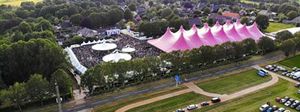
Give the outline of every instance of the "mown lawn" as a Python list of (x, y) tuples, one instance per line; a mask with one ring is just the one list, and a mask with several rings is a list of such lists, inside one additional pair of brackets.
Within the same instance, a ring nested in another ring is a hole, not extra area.
[(0, 5), (7, 5), (16, 6), (20, 6), (22, 2), (30, 2), (31, 1), (35, 3), (43, 1), (41, 0), (0, 0)]
[(279, 64), (281, 64), (285, 66), (293, 68), (291, 67), (300, 67), (300, 55), (297, 55), (297, 56), (290, 58), (287, 59), (279, 62)]
[(224, 94), (228, 94), (244, 89), (261, 83), (269, 81), (271, 78), (270, 76), (266, 77), (261, 77), (256, 74), (257, 72), (257, 70), (252, 69), (250, 70), (241, 72), (236, 74), (223, 76), (213, 79), (204, 81), (197, 84), (198, 86), (199, 87), (206, 91), (215, 93)]
[(185, 86), (178, 86), (180, 87), (166, 89), (161, 91), (151, 93), (140, 95), (139, 95), (132, 97), (120, 100), (114, 102), (99, 106), (95, 108), (94, 109), (95, 112), (114, 112), (118, 109), (124, 106), (137, 102), (148, 99), (163, 95), (178, 91), (180, 90), (187, 89)]
[[(282, 79), (280, 79), (278, 83), (273, 86), (257, 92), (250, 94), (240, 98), (235, 99), (225, 102), (210, 106), (194, 111), (197, 112), (256, 112), (260, 111), (258, 109), (261, 105), (266, 103), (267, 102), (271, 102), (271, 104), (286, 108), (285, 106), (274, 101), (276, 97), (281, 97), (288, 96), (298, 100), (300, 100), (300, 95), (296, 93), (298, 89), (294, 87), (294, 84)], [(289, 108), (287, 108), (293, 112), (296, 111), (290, 108)]]
[(173, 97), (163, 100), (159, 101), (149, 104), (132, 109), (127, 112), (172, 112), (179, 108), (182, 108), (187, 106), (191, 104), (194, 104), (199, 103), (206, 100), (209, 100), (209, 98), (198, 94), (193, 92), (189, 92), (191, 93), (188, 93)]
[(269, 32), (274, 32), (284, 29), (295, 27), (296, 26), (292, 24), (288, 24), (280, 23), (270, 22), (269, 25), (269, 27), (264, 31)]

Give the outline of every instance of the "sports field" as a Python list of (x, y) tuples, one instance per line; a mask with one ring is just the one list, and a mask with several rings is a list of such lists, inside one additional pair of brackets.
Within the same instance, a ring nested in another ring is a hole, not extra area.
[(261, 77), (256, 74), (257, 72), (257, 70), (252, 69), (250, 70), (241, 72), (236, 74), (223, 76), (209, 80), (203, 81), (204, 82), (199, 82), (197, 85), (204, 90), (209, 92), (223, 94), (227, 94), (235, 92), (252, 86), (269, 81), (271, 78), (270, 76), (266, 77)]
[[(274, 104), (278, 106), (286, 108), (285, 106), (274, 101), (276, 97), (281, 97), (288, 96), (298, 100), (300, 100), (300, 95), (296, 93), (298, 89), (294, 87), (294, 84), (282, 79), (280, 79), (278, 83), (270, 87), (265, 89), (245, 96), (240, 98), (221, 103), (196, 110), (195, 112), (242, 112), (258, 112), (258, 107), (259, 109), (260, 105), (264, 104), (267, 102), (271, 102), (271, 104)], [(296, 110), (291, 110), (294, 111)]]
[(279, 64), (281, 64), (288, 67), (299, 67), (300, 69), (300, 55), (290, 58), (287, 59), (279, 62)]
[(280, 23), (271, 22), (270, 21), (269, 26), (266, 30), (266, 32), (274, 32), (284, 29), (295, 27), (296, 26), (292, 24), (288, 24)]
[(41, 0), (0, 0), (0, 5), (7, 5), (16, 6), (20, 6), (22, 2), (30, 2), (31, 1), (35, 3), (43, 1)]
[(159, 101), (142, 106), (130, 110), (127, 112), (171, 112), (176, 110), (177, 109), (185, 107), (191, 104), (193, 104), (208, 100), (209, 100), (209, 98), (198, 94), (193, 92), (189, 92), (191, 93), (188, 93), (173, 97)]

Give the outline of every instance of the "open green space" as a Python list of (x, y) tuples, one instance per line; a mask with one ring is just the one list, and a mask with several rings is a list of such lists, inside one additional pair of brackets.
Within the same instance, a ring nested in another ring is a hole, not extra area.
[[(267, 103), (265, 102), (270, 102), (271, 104), (286, 108), (285, 106), (274, 101), (276, 97), (281, 97), (288, 96), (292, 98), (300, 100), (300, 95), (296, 93), (298, 89), (294, 87), (294, 84), (285, 80), (281, 79), (280, 78), (279, 82), (274, 85), (270, 87), (245, 96), (240, 98), (235, 99), (225, 102), (210, 106), (206, 107), (200, 109), (195, 111), (196, 112), (244, 112), (258, 112), (258, 109), (261, 105)], [(290, 108), (287, 108), (293, 112), (294, 110)]]
[(123, 99), (124, 100), (119, 100), (114, 102), (99, 106), (95, 108), (94, 109), (95, 112), (114, 112), (118, 109), (124, 106), (141, 101), (152, 98), (163, 95), (167, 94), (181, 90), (186, 89), (186, 87), (184, 86), (179, 86), (179, 87), (167, 89), (165, 90), (151, 93), (139, 95), (129, 98)]
[(173, 97), (159, 101), (142, 106), (130, 110), (127, 112), (170, 112), (174, 111), (179, 108), (182, 108), (191, 104), (193, 104), (201, 102), (207, 100), (209, 100), (209, 98), (205, 96), (203, 96), (193, 92), (189, 92), (191, 93), (188, 93)]
[(264, 31), (269, 32), (274, 32), (285, 29), (289, 28), (296, 27), (295, 25), (291, 24), (278, 23), (274, 22), (270, 22), (269, 25), (269, 27)]
[(41, 0), (0, 0), (0, 5), (7, 5), (16, 6), (20, 6), (22, 2), (31, 2), (31, 1), (35, 3), (43, 1)]
[(261, 77), (256, 74), (257, 72), (257, 70), (252, 69), (250, 70), (241, 72), (236, 74), (228, 75), (223, 76), (197, 83), (198, 86), (204, 90), (210, 92), (222, 94), (227, 94), (235, 92), (252, 86), (269, 81), (271, 78), (270, 76), (266, 77)]
[(300, 55), (297, 55), (297, 56), (289, 58), (285, 60), (279, 62), (279, 64), (289, 67), (300, 67)]

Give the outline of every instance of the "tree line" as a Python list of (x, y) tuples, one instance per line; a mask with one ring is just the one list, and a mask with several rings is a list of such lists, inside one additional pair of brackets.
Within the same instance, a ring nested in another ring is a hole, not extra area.
[(128, 86), (152, 81), (170, 77), (176, 74), (182, 74), (189, 73), (193, 71), (197, 71), (217, 66), (234, 62), (241, 60), (246, 59), (255, 54), (260, 53), (264, 54), (273, 51), (277, 49), (277, 46), (275, 45), (275, 41), (267, 37), (262, 37), (257, 43), (252, 39), (247, 39), (240, 42), (229, 42), (219, 45), (213, 47), (209, 46), (205, 46), (189, 51), (181, 52), (163, 53), (157, 57), (147, 57), (139, 59), (135, 59), (131, 61), (123, 61), (116, 63), (102, 63), (96, 66), (89, 69), (82, 77), (82, 86), (89, 89), (90, 94), (98, 94), (114, 90), (118, 88), (122, 88)]

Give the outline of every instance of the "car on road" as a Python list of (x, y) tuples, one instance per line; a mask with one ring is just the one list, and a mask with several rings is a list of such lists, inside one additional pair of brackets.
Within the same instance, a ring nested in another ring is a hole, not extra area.
[(221, 99), (218, 97), (214, 97), (211, 99), (212, 103), (216, 103), (221, 102)]
[(187, 105), (187, 110), (193, 110), (198, 108), (199, 107), (195, 104), (193, 104), (188, 106)]
[(200, 103), (201, 106), (208, 106), (209, 104), (209, 102), (205, 102), (207, 101)]

